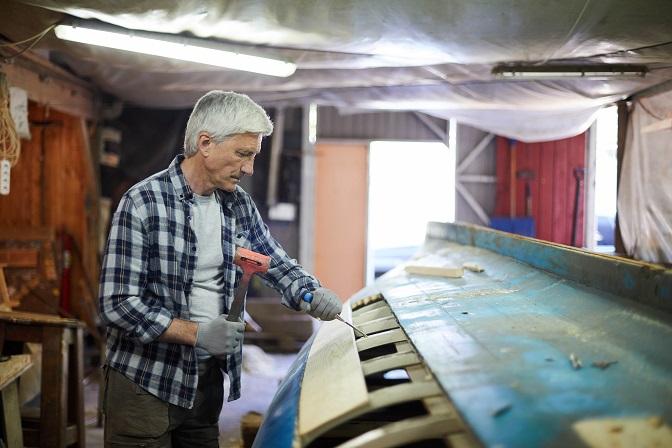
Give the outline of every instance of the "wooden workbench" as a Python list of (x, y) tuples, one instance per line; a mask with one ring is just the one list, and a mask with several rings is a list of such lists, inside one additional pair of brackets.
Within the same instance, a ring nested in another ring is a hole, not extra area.
[(84, 325), (80, 320), (66, 319), (53, 315), (17, 312), (0, 312), (0, 347), (4, 347), (4, 341), (33, 342), (42, 344), (42, 369), (41, 382), (40, 413), (39, 420), (23, 419), (23, 435), (26, 446), (33, 446), (61, 448), (68, 446), (85, 447), (83, 391), (83, 331)]
[(0, 391), (2, 402), (2, 425), (3, 431), (2, 438), (7, 448), (24, 448), (24, 443), (20, 415), (17, 382), (18, 378), (33, 365), (30, 354), (23, 354), (9, 357), (3, 357), (0, 361)]

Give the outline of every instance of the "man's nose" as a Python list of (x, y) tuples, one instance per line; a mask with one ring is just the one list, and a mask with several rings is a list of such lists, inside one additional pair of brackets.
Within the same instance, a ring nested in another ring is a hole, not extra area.
[(254, 170), (253, 166), (254, 164), (254, 160), (250, 160), (245, 162), (244, 162), (241, 168), (241, 171), (246, 175), (250, 176), (253, 174)]

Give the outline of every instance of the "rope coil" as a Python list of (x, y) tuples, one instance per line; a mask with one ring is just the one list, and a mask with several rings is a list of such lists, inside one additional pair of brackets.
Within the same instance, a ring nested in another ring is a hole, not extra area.
[(20, 140), (13, 120), (10, 113), (9, 104), (9, 91), (7, 77), (5, 73), (0, 73), (0, 160), (6, 160), (10, 162), (10, 166), (14, 167), (18, 161), (20, 154)]

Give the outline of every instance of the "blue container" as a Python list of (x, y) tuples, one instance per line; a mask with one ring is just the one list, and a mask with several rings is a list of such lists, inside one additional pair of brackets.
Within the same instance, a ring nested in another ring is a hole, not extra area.
[(535, 238), (535, 223), (533, 217), (516, 217), (512, 218), (508, 217), (491, 217), (490, 222), (490, 227), (494, 229), (520, 235)]

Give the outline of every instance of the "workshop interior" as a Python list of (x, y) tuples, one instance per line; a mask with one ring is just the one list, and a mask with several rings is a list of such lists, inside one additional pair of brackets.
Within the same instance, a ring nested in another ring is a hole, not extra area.
[(1, 447), (103, 447), (102, 388), (106, 330), (98, 306), (101, 265), (112, 217), (125, 191), (146, 177), (164, 169), (183, 151), (184, 129), (195, 101), (210, 90), (239, 91), (263, 107), (274, 123), (274, 134), (263, 139), (253, 172), (239, 184), (252, 197), (271, 233), (287, 253), (342, 299), (343, 310), (336, 320), (323, 322), (281, 305), (280, 295), (259, 278), (269, 269), (266, 254), (235, 253), (247, 286), (238, 290), (245, 322), (241, 400), (224, 404), (219, 424), (221, 447), (672, 447), (672, 283), (672, 3), (667, 0), (568, 0), (557, 2), (531, 0), (301, 1), (248, 0), (114, 1), (0, 0), (0, 391), (2, 395)]

